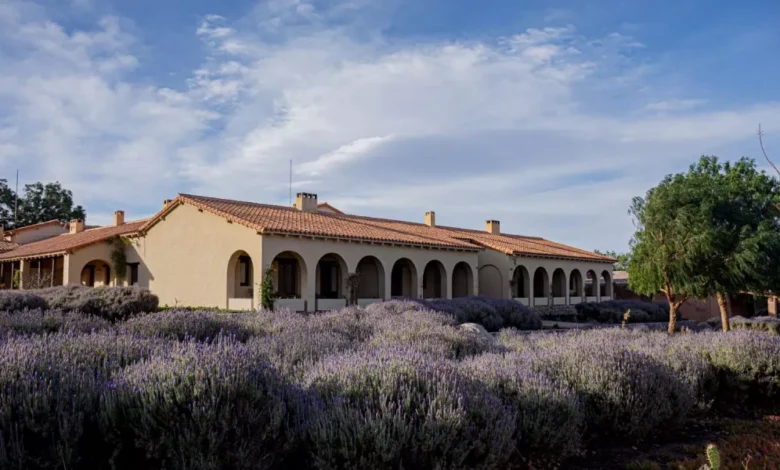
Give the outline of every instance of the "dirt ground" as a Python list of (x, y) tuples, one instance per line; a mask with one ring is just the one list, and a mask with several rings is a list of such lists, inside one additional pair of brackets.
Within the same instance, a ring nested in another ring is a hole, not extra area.
[(618, 469), (627, 470), (698, 470), (705, 462), (705, 448), (710, 443), (715, 444), (720, 452), (723, 470), (780, 470), (780, 409), (768, 411), (737, 411), (701, 414), (691, 418), (685, 427), (677, 430), (654, 435), (642, 442), (616, 445), (593, 444), (581, 455), (561, 461), (553, 456), (545, 458), (540, 457), (526, 463), (526, 468), (537, 470), (549, 469), (572, 470)]

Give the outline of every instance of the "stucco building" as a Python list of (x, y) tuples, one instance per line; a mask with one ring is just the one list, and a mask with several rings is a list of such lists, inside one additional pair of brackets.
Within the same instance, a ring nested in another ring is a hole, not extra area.
[[(5, 286), (10, 286), (16, 271), (22, 288), (44, 284), (72, 284), (99, 285), (136, 284), (147, 287), (160, 297), (161, 304), (246, 309), (256, 308), (259, 302), (259, 284), (267, 268), (271, 268), (278, 305), (305, 311), (328, 310), (346, 305), (348, 277), (358, 278), (357, 296), (361, 305), (395, 297), (446, 298), (473, 295), (515, 299), (529, 306), (566, 305), (612, 298), (612, 258), (534, 237), (501, 233), (499, 220), (487, 220), (485, 230), (473, 230), (437, 225), (435, 212), (426, 212), (419, 223), (375, 218), (345, 214), (327, 203), (318, 203), (316, 194), (298, 193), (294, 208), (182, 194), (165, 202), (162, 210), (149, 220), (125, 222), (123, 212), (117, 211), (112, 227), (85, 228), (83, 221), (72, 221), (62, 232), (45, 239), (22, 243), (0, 254), (0, 278)], [(112, 266), (123, 257), (127, 267), (126, 275), (119, 280)], [(585, 279), (600, 279), (600, 283), (586, 283)]]

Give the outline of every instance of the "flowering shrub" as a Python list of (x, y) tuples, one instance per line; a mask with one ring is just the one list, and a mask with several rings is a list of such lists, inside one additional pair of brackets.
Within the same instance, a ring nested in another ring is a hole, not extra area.
[(48, 305), (45, 299), (28, 291), (10, 290), (0, 290), (0, 311), (13, 312), (28, 309), (32, 310), (39, 309), (44, 310), (48, 308)]
[(515, 418), (511, 409), (506, 407), (480, 383), (466, 378), (450, 362), (431, 358), (417, 351), (396, 347), (347, 353), (328, 357), (305, 375), (303, 383), (319, 391), (325, 404), (307, 436), (314, 465), (318, 468), (503, 468), (511, 454)]
[[(459, 325), (458, 316), (478, 305), (501, 321), (530, 322), (514, 304), (468, 297), (454, 302), (401, 300), (313, 315), (285, 311), (226, 314), (214, 311), (165, 311), (117, 322), (78, 312), (28, 310), (0, 313), (0, 468), (429, 468), (507, 468), (533, 453), (575, 454), (593, 437), (636, 439), (677, 426), (697, 403), (701, 408), (775, 400), (780, 391), (780, 337), (759, 331), (667, 333), (603, 327), (585, 331), (534, 332), (507, 327), (494, 336)], [(440, 304), (445, 311), (430, 310)]]
[(584, 420), (580, 408), (579, 397), (570, 387), (555, 381), (546, 375), (532, 370), (517, 353), (511, 353), (506, 355), (486, 354), (462, 362), (462, 369), (471, 377), (481, 380), (508, 405), (513, 408), (516, 419), (516, 434), (515, 439), (519, 448), (525, 450), (541, 450), (569, 455), (575, 453), (579, 448)]
[(65, 313), (55, 310), (42, 311), (38, 310), (23, 310), (12, 315), (8, 313), (0, 312), (0, 335), (9, 332), (24, 334), (40, 334), (61, 331), (86, 333), (94, 331), (107, 330), (112, 325), (104, 319), (81, 314), (77, 312)]
[(154, 357), (123, 369), (109, 384), (107, 412), (108, 427), (120, 440), (131, 444), (122, 448), (131, 456), (116, 455), (117, 460), (133, 461), (137, 468), (270, 468), (286, 453), (288, 438), (285, 432), (287, 394), (282, 381), (271, 365), (252, 353), (252, 349), (230, 339), (219, 339), (209, 344), (193, 342), (180, 343), (167, 355)]
[(746, 329), (751, 330), (749, 329), (765, 331), (776, 335), (780, 335), (780, 321), (777, 317), (767, 316), (758, 316), (752, 318), (739, 320), (735, 319), (730, 322), (730, 327), (735, 330)]
[(142, 313), (156, 312), (159, 302), (158, 298), (147, 290), (137, 287), (89, 287), (69, 285), (32, 291), (37, 295), (45, 299), (50, 308), (60, 309), (67, 312), (72, 311), (78, 311), (83, 313), (102, 317), (108, 320), (123, 320)]

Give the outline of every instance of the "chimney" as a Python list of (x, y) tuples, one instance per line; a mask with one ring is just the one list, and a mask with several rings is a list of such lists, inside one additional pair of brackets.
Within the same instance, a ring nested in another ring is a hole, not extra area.
[(171, 204), (172, 200), (170, 199), (165, 199), (163, 205), (163, 209), (165, 209)]
[(72, 220), (71, 220), (69, 225), (70, 233), (73, 234), (80, 233), (84, 231), (84, 221), (81, 219), (74, 219)]
[(429, 211), (425, 213), (425, 223), (427, 226), (434, 227), (436, 226), (435, 219), (435, 212), (433, 211)]
[(125, 215), (124, 211), (120, 210), (114, 212), (114, 226), (119, 226), (124, 224), (125, 222)]
[(295, 207), (299, 210), (305, 212), (317, 212), (317, 195), (309, 193), (297, 193)]
[(500, 222), (496, 220), (487, 220), (486, 223), (486, 231), (491, 234), (500, 234)]

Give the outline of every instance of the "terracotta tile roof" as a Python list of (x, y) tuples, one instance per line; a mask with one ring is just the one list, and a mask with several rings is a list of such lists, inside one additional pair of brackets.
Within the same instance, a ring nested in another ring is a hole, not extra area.
[(489, 248), (514, 256), (554, 257), (612, 263), (613, 259), (583, 250), (545, 240), (541, 238), (504, 234), (495, 235), (480, 231), (441, 226), (431, 227), (425, 224), (336, 213), (317, 213), (303, 212), (294, 208), (181, 194), (169, 206), (147, 223), (140, 231), (145, 232), (179, 204), (189, 204), (246, 226), (261, 233), (295, 234), (369, 241), (387, 242), (419, 246), (476, 251)]
[(39, 257), (63, 254), (69, 251), (77, 249), (119, 236), (134, 235), (148, 220), (132, 221), (119, 226), (110, 226), (88, 229), (76, 234), (67, 233), (32, 243), (21, 245), (12, 250), (0, 253), (0, 261)]
[(3, 240), (0, 239), (0, 253), (3, 252), (8, 251), (15, 248), (19, 246), (18, 244)]
[(5, 232), (6, 235), (14, 235), (20, 232), (52, 225), (59, 225), (64, 227), (66, 224), (58, 220), (48, 220), (50, 221), (43, 222), (36, 224), (20, 227), (10, 230)]
[(321, 209), (329, 210), (336, 213), (340, 214), (344, 213), (327, 202), (322, 202), (317, 205), (318, 209), (323, 210)]

